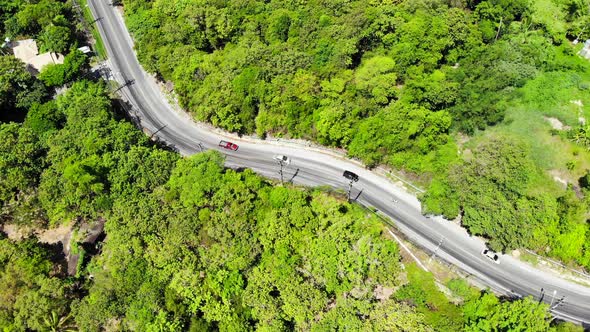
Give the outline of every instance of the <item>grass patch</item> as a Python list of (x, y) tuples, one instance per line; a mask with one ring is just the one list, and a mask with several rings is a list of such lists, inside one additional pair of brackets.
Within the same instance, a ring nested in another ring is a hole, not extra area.
[(524, 251), (520, 254), (519, 258), (523, 261), (531, 264), (535, 266), (539, 263), (538, 257), (525, 251)]
[[(531, 112), (538, 113), (551, 117), (555, 117), (567, 125), (572, 126), (578, 125), (578, 119), (581, 115), (587, 118), (590, 114), (590, 74), (582, 72), (550, 72), (541, 74), (536, 78), (528, 82), (520, 91), (521, 93), (518, 102)], [(590, 65), (586, 65), (587, 69), (590, 69)]]
[[(531, 148), (534, 161), (539, 168), (546, 169), (551, 169), (557, 167), (560, 160), (566, 159), (566, 155), (558, 145), (554, 136), (551, 135), (551, 127), (548, 121), (544, 119), (543, 114), (528, 111), (521, 108), (509, 110), (505, 120), (504, 125), (498, 127), (497, 130), (515, 135), (523, 139)], [(562, 141), (558, 137), (557, 141)]]
[(584, 106), (580, 106), (574, 102), (579, 101), (584, 105), (590, 105), (590, 95), (586, 87), (590, 78), (587, 74), (570, 72), (552, 72), (540, 74), (538, 77), (528, 82), (521, 90), (521, 97), (517, 102), (522, 105), (531, 112), (557, 118), (566, 125), (573, 126), (578, 125), (578, 116), (588, 113), (583, 111)]
[(423, 314), (427, 322), (439, 331), (443, 330), (452, 331), (461, 329), (461, 309), (449, 301), (447, 297), (437, 287), (433, 275), (420, 269), (414, 263), (406, 265), (406, 270), (408, 283), (400, 288), (394, 295), (397, 300), (406, 302), (415, 307), (417, 311)]
[(461, 278), (454, 278), (446, 281), (446, 287), (451, 291), (453, 295), (459, 297), (464, 301), (468, 301), (473, 299), (477, 299), (480, 295), (480, 290), (470, 285), (465, 279)]
[(500, 124), (477, 134), (466, 145), (467, 150), (494, 136), (507, 137), (517, 137), (530, 147), (530, 154), (534, 162), (544, 173), (533, 176), (529, 194), (533, 195), (545, 193), (554, 194), (558, 196), (563, 193), (564, 185), (558, 182), (556, 178), (573, 184), (590, 169), (590, 150), (567, 139), (567, 127), (562, 130), (557, 130), (552, 127), (547, 118), (556, 118), (565, 126), (575, 128), (579, 125), (580, 117), (590, 121), (590, 74), (573, 72), (550, 72), (541, 74), (519, 90), (506, 112), (504, 121)]

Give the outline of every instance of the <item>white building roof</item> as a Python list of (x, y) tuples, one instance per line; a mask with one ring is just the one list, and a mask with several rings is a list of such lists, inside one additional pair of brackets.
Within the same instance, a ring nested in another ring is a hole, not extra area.
[(38, 72), (40, 72), (46, 65), (51, 64), (63, 64), (64, 60), (64, 56), (58, 53), (47, 52), (43, 54), (38, 55), (29, 60), (28, 64)]
[(24, 62), (28, 64), (29, 60), (38, 55), (38, 49), (35, 40), (31, 39), (16, 41), (13, 50), (14, 56)]
[(38, 49), (35, 40), (31, 39), (27, 39), (14, 42), (13, 52), (15, 57), (19, 59), (29, 66), (26, 67), (34, 74), (40, 72), (47, 64), (63, 64), (64, 56), (58, 53), (46, 52), (48, 53), (38, 54)]
[(78, 50), (85, 54), (90, 53), (92, 52), (89, 46), (83, 46), (79, 48), (78, 49)]

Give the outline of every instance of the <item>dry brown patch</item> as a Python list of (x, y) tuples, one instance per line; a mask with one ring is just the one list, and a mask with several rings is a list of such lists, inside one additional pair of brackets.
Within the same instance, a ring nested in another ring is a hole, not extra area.
[(392, 288), (383, 287), (382, 285), (378, 285), (374, 290), (374, 294), (375, 298), (381, 301), (385, 301), (385, 300), (389, 299), (394, 292), (394, 289)]
[(65, 243), (69, 242), (69, 239), (72, 231), (73, 223), (67, 225), (61, 225), (55, 228), (46, 230), (39, 231), (35, 232), (37, 237), (39, 241), (43, 243), (54, 244), (60, 242)]
[(6, 224), (2, 226), (2, 231), (6, 234), (8, 238), (15, 241), (19, 241), (30, 236), (32, 233), (33, 235), (33, 229), (29, 227), (24, 227), (13, 224)]
[(567, 188), (568, 183), (567, 176), (566, 174), (563, 174), (563, 172), (559, 170), (555, 169), (547, 171), (549, 174), (555, 181), (563, 186), (563, 188)]
[(553, 117), (544, 117), (545, 120), (550, 124), (553, 129), (558, 130), (568, 130), (572, 128), (568, 126), (566, 126), (558, 119)]

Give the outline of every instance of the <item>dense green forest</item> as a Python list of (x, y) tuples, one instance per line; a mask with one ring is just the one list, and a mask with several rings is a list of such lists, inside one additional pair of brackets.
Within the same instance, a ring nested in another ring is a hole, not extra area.
[[(0, 293), (0, 327), (4, 331), (187, 331), (311, 330), (414, 331), (515, 331), (580, 330), (571, 324), (556, 324), (545, 305), (531, 299), (499, 299), (488, 292), (471, 289), (463, 279), (448, 280), (444, 288), (451, 296), (444, 294), (432, 275), (402, 260), (396, 243), (386, 236), (385, 227), (374, 214), (348, 202), (340, 195), (316, 189), (278, 186), (248, 170), (240, 171), (224, 168), (223, 156), (211, 151), (184, 158), (152, 141), (125, 119), (104, 82), (93, 82), (80, 79), (89, 76), (89, 60), (75, 49), (83, 37), (75, 23), (70, 2), (46, 0), (0, 2), (0, 33), (13, 38), (34, 38), (49, 49), (67, 53), (65, 64), (46, 67), (37, 77), (30, 75), (24, 64), (9, 54), (0, 56)], [(474, 139), (473, 157), (460, 164), (456, 156), (448, 160), (457, 163), (449, 174), (461, 173), (459, 166), (469, 170), (465, 176), (478, 177), (482, 163), (492, 166), (483, 178), (492, 186), (505, 185), (506, 191), (530, 204), (537, 195), (555, 200), (556, 218), (580, 218), (586, 213), (577, 193), (534, 191), (536, 187), (518, 188), (514, 182), (521, 178), (533, 184), (544, 178), (538, 161), (515, 146), (481, 136), (481, 143)], [(380, 111), (384, 117), (395, 109), (410, 114), (424, 117), (451, 129), (450, 112), (393, 105)], [(427, 127), (422, 135), (407, 135), (409, 156), (422, 136), (425, 145), (456, 149), (453, 133), (447, 129), (445, 143), (429, 143)], [(57, 227), (69, 229), (67, 242), (52, 244), (40, 241), (42, 232)], [(377, 98), (387, 92), (388, 79), (378, 79), (368, 87)], [(97, 241), (86, 242), (89, 229), (104, 224), (104, 234)], [(465, 207), (473, 203), (466, 188), (453, 192)], [(443, 190), (455, 184), (455, 176), (435, 183)], [(212, 49), (224, 49), (229, 40), (212, 40)], [(348, 89), (349, 82), (333, 80), (330, 84)], [(374, 66), (369, 64), (362, 75), (371, 76)], [(588, 176), (580, 182), (580, 187), (588, 186)], [(338, 9), (334, 4), (324, 3), (325, 8)], [(78, 258), (71, 272), (71, 259)], [(394, 102), (399, 96), (384, 96)], [(493, 159), (500, 152), (504, 159)]]
[[(382, 331), (450, 331), (460, 329), (549, 330), (551, 318), (546, 305), (527, 298), (515, 301), (501, 301), (486, 292), (473, 291), (462, 279), (451, 280), (447, 287), (463, 301), (455, 305), (438, 289), (432, 276), (412, 265), (403, 268), (396, 243), (384, 236), (384, 226), (377, 217), (343, 199), (317, 190), (274, 186), (249, 170), (239, 172), (224, 168), (222, 156), (212, 151), (185, 158), (159, 147), (117, 115), (103, 83), (77, 82), (55, 100), (31, 107), (23, 123), (0, 123), (0, 167), (5, 171), (0, 186), (2, 208), (0, 222), (27, 229), (70, 224), (76, 229), (105, 220), (105, 239), (94, 246), (82, 243), (83, 235), (74, 233), (70, 245), (80, 254), (76, 275), (67, 275), (60, 246), (39, 243), (33, 235), (17, 241), (0, 235), (0, 325), (7, 331), (62, 331), (75, 328), (85, 331), (113, 330), (164, 331), (330, 330), (343, 329)], [(557, 328), (576, 329), (563, 323)]]
[(588, 198), (590, 161), (590, 70), (590, 62), (576, 55), (582, 41), (590, 37), (590, 4), (588, 0), (411, 0), (217, 1), (123, 0), (127, 25), (134, 36), (140, 61), (163, 80), (173, 82), (180, 103), (198, 119), (237, 133), (311, 139), (326, 145), (342, 147), (370, 167), (383, 164), (400, 171), (429, 190), (422, 198), (425, 213), (442, 214), (450, 218), (461, 217), (464, 226), (473, 234), (489, 238), (491, 248), (504, 252), (523, 247), (590, 269), (590, 242)]

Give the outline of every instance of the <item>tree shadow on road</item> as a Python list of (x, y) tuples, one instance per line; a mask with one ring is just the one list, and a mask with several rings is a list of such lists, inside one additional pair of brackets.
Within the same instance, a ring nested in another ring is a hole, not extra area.
[(293, 183), (293, 181), (298, 174), (300, 169), (298, 167), (295, 172), (292, 176), (288, 181), (289, 183)]
[(362, 194), (364, 189), (361, 189), (359, 193), (352, 199), (353, 203), (354, 201), (355, 203)]

